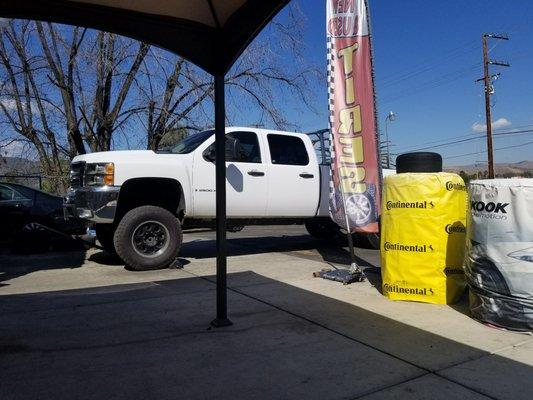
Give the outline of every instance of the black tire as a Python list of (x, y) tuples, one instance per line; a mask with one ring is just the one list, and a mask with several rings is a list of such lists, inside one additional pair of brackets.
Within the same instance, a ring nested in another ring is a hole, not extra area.
[(406, 173), (410, 172), (419, 173), (423, 173), (442, 172), (442, 158), (439, 153), (429, 152), (413, 152), (399, 155), (396, 160), (396, 173)]
[(332, 220), (325, 218), (317, 218), (305, 222), (305, 227), (309, 234), (315, 238), (322, 240), (334, 240), (338, 239), (341, 234), (340, 228)]
[(496, 265), (490, 260), (486, 258), (478, 258), (474, 262), (470, 261), (468, 265), (473, 282), (471, 284), (477, 287), (480, 286), (476, 279), (474, 279), (474, 275), (478, 275), (482, 282), (481, 289), (487, 291), (509, 296), (511, 292), (505, 278)]
[(137, 271), (151, 270), (164, 268), (174, 261), (178, 254), (182, 243), (182, 232), (180, 224), (174, 215), (163, 208), (152, 206), (141, 206), (126, 213), (116, 228), (114, 236), (114, 244), (117, 254), (126, 264), (130, 268)]
[(114, 228), (112, 224), (96, 224), (95, 228), (96, 234), (97, 239), (101, 247), (103, 247), (106, 252), (113, 254), (117, 253), (116, 252), (114, 244)]

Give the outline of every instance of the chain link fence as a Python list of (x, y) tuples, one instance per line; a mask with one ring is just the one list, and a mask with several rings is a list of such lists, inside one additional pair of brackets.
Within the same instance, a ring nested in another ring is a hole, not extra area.
[(59, 176), (35, 174), (4, 174), (0, 176), (0, 182), (14, 183), (26, 186), (56, 195), (61, 196), (65, 195), (69, 184), (69, 180), (68, 176)]

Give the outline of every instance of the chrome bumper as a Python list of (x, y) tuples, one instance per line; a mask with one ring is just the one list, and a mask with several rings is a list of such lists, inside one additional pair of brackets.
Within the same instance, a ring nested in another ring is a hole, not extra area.
[(104, 186), (102, 187), (86, 187), (74, 189), (70, 189), (65, 198), (63, 207), (65, 219), (76, 218), (92, 221), (96, 223), (112, 223), (115, 215), (120, 187), (114, 186)]

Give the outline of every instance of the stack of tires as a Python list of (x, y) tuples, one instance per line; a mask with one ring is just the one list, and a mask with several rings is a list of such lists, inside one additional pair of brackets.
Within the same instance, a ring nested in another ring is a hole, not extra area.
[(465, 284), (462, 266), (464, 259), (466, 228), (467, 200), (466, 187), (461, 177), (455, 174), (442, 172), (442, 159), (437, 153), (411, 153), (397, 157), (397, 174), (384, 178), (381, 224), (381, 247), (382, 289), (385, 296), (393, 300), (407, 300), (441, 304), (455, 303), (464, 292)]
[(469, 184), (470, 202), (470, 209), (468, 227), (467, 256), (465, 263), (465, 272), (470, 291), (470, 308), (472, 316), (476, 319), (486, 323), (518, 331), (533, 331), (533, 179), (495, 179), (473, 181)]

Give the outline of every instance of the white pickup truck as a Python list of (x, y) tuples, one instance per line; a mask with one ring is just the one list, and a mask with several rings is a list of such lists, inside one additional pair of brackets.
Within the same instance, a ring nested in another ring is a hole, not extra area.
[[(66, 216), (88, 220), (94, 222), (98, 240), (106, 250), (115, 251), (127, 265), (136, 270), (144, 270), (164, 267), (174, 260), (181, 247), (183, 228), (214, 226), (215, 212), (215, 164), (214, 129), (191, 135), (162, 151), (115, 151), (94, 153), (74, 157), (71, 167), (71, 185), (64, 206)], [(331, 237), (338, 229), (329, 217), (328, 205), (329, 189), (329, 133), (325, 131), (307, 134), (250, 128), (228, 127), (226, 133), (227, 214), (228, 228), (256, 224), (289, 224), (304, 223), (311, 235), (321, 238)]]

